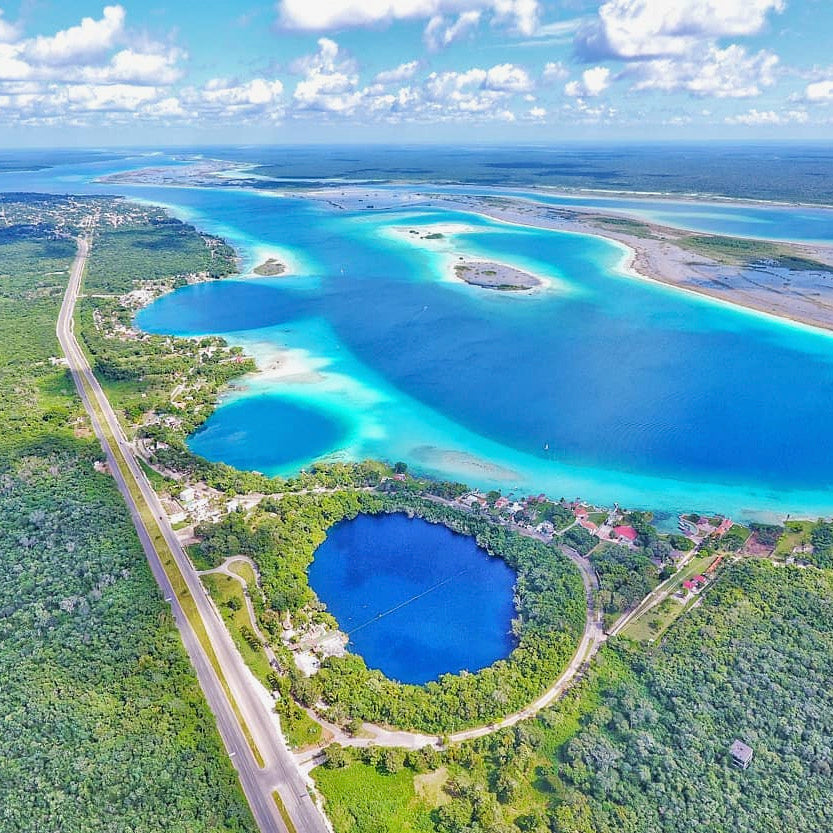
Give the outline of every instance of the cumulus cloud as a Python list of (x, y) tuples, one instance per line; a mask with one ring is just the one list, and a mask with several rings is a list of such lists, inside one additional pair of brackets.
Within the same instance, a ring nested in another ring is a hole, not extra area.
[(403, 82), (413, 77), (419, 67), (419, 62), (415, 60), (400, 65), (392, 69), (379, 72), (374, 79), (374, 83), (385, 85)]
[(539, 14), (539, 0), (339, 0), (280, 0), (278, 7), (280, 21), (285, 27), (313, 31), (327, 31), (350, 27), (389, 24), (397, 20), (430, 20), (447, 16), (455, 17), (470, 13), (488, 13), (495, 22), (508, 25), (525, 35), (532, 35), (538, 26)]
[(562, 62), (548, 62), (545, 66), (542, 75), (543, 80), (547, 82), (555, 82), (563, 80), (569, 76), (570, 71)]
[(182, 73), (177, 64), (183, 54), (180, 50), (172, 49), (157, 53), (137, 51), (129, 48), (116, 53), (112, 58), (106, 72), (101, 74), (114, 81), (143, 85), (164, 85), (173, 83), (181, 77)]
[(571, 97), (592, 97), (600, 95), (609, 86), (610, 80), (610, 71), (607, 67), (597, 66), (583, 72), (580, 80), (574, 80), (567, 83), (564, 88), (565, 94)]
[(279, 100), (283, 91), (283, 85), (279, 80), (268, 81), (264, 78), (255, 78), (240, 84), (233, 83), (225, 79), (215, 78), (207, 83), (202, 91), (202, 99), (210, 104), (219, 104), (226, 116), (239, 112), (262, 112), (270, 107)]
[(301, 110), (314, 110), (326, 112), (351, 112), (360, 102), (362, 96), (358, 89), (358, 78), (355, 63), (350, 57), (344, 54), (336, 42), (328, 38), (322, 38), (318, 40), (319, 51), (294, 63), (293, 68), (295, 72), (305, 76), (296, 85), (293, 95), (294, 104)]
[(93, 111), (121, 112), (135, 110), (139, 105), (147, 103), (157, 98), (157, 91), (154, 87), (123, 84), (79, 84), (66, 86), (60, 96), (65, 99), (71, 110), (88, 112)]
[(777, 112), (773, 110), (760, 111), (753, 108), (747, 112), (726, 117), (724, 121), (728, 124), (751, 126), (764, 126), (768, 125), (777, 126), (789, 124), (805, 124), (809, 119), (807, 112), (802, 110), (792, 110), (784, 112)]
[(56, 123), (64, 116), (66, 123), (83, 124), (87, 115), (94, 116), (102, 123), (108, 115), (148, 115), (153, 105), (159, 105), (153, 115), (157, 118), (177, 112), (169, 87), (182, 77), (181, 62), (187, 57), (182, 50), (149, 42), (126, 29), (124, 8), (117, 4), (104, 7), (100, 17), (84, 17), (79, 24), (51, 34), (21, 39), (16, 30), (0, 17), (0, 116), (29, 124)]
[(125, 10), (120, 6), (106, 6), (100, 21), (86, 16), (79, 25), (60, 31), (52, 36), (38, 36), (26, 45), (26, 56), (32, 61), (49, 65), (62, 66), (82, 61), (91, 61), (104, 57), (115, 44), (123, 33)]
[(449, 45), (472, 31), (479, 25), (482, 15), (479, 10), (472, 10), (460, 14), (455, 22), (449, 23), (443, 16), (435, 16), (430, 19), (424, 33), (424, 39), (429, 49), (436, 50)]
[(684, 55), (690, 52), (698, 43), (721, 38), (753, 35), (762, 30), (771, 12), (782, 12), (786, 0), (609, 0), (599, 8), (597, 16), (580, 30), (575, 41), (579, 54), (588, 59), (613, 58), (628, 60)]
[(807, 100), (816, 102), (819, 101), (829, 101), (833, 100), (833, 80), (822, 80), (808, 84), (805, 90), (805, 96)]
[(484, 89), (510, 93), (517, 93), (529, 90), (532, 86), (532, 82), (526, 70), (513, 64), (506, 63), (497, 65), (488, 70), (483, 85)]
[(723, 50), (710, 46), (703, 57), (686, 59), (658, 59), (642, 62), (634, 66), (629, 74), (636, 78), (635, 90), (659, 90), (667, 92), (687, 92), (696, 96), (711, 96), (719, 98), (738, 98), (758, 96), (764, 88), (775, 84), (775, 71), (779, 61), (778, 56), (765, 50), (749, 55), (742, 46), (732, 45)]
[(0, 43), (7, 43), (16, 41), (19, 37), (20, 31), (18, 25), (10, 23), (4, 19), (4, 11), (0, 8)]

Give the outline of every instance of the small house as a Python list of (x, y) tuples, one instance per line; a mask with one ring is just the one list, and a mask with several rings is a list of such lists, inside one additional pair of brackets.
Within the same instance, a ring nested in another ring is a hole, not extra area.
[(631, 526), (618, 526), (613, 529), (613, 535), (622, 543), (634, 543), (638, 536), (636, 529)]
[(739, 768), (746, 770), (752, 761), (753, 755), (753, 749), (741, 741), (736, 739), (732, 744), (730, 748), (730, 754), (732, 763)]
[(721, 537), (726, 534), (729, 530), (734, 525), (731, 519), (725, 518), (727, 519), (723, 519), (716, 529), (714, 534), (718, 537)]

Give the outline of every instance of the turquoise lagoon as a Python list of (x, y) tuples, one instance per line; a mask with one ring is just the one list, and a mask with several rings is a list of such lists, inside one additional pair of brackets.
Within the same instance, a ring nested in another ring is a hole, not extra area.
[[(272, 250), (288, 255), (297, 272), (288, 278), (232, 280), (186, 288), (163, 298), (137, 316), (139, 325), (151, 331), (190, 335), (220, 333), (252, 352), (266, 370), (224, 401), (245, 422), (245, 403), (268, 393), (290, 404), (301, 399), (347, 425), (342, 442), (329, 459), (401, 458), (418, 470), (479, 485), (675, 511), (686, 508), (723, 511), (746, 517), (763, 513), (830, 511), (833, 453), (826, 403), (833, 397), (833, 341), (828, 334), (775, 320), (628, 276), (622, 269), (623, 248), (597, 237), (515, 227), (467, 213), (432, 209), (344, 212), (315, 201), (230, 190), (167, 190), (164, 199), (199, 224), (230, 238), (245, 254), (248, 268)], [(501, 260), (535, 272), (550, 281), (545, 291), (521, 296), (478, 289), (447, 279), (448, 263), (457, 253)], [(438, 224), (461, 232), (433, 246), (401, 238), (394, 231)], [(285, 464), (269, 465), (266, 454), (251, 467), (273, 473), (288, 474), (318, 457), (299, 448)], [(213, 459), (230, 460), (230, 447), (215, 447)]]
[[(621, 270), (623, 249), (601, 238), (508, 226), (472, 214), (431, 209), (349, 212), (313, 200), (233, 189), (98, 184), (94, 177), (151, 163), (176, 167), (178, 159), (139, 157), (2, 176), (6, 190), (119, 193), (169, 206), (174, 213), (230, 240), (240, 251), (246, 271), (272, 253), (292, 265), (292, 276), (224, 281), (178, 290), (139, 314), (138, 323), (150, 331), (186, 335), (218, 333), (250, 350), (264, 369), (228, 396), (192, 445), (210, 456), (267, 472), (287, 474), (317, 459), (401, 458), (420, 471), (484, 486), (674, 511), (689, 509), (724, 511), (742, 517), (790, 513), (827, 514), (833, 511), (833, 445), (829, 404), (833, 399), (833, 340), (830, 335), (630, 277)], [(833, 241), (833, 211), (817, 208), (587, 196), (534, 195), (557, 206), (579, 202), (700, 230), (785, 239)], [(518, 296), (474, 288), (446, 279), (451, 251), (503, 260), (549, 278), (549, 288), (533, 295)], [(439, 223), (464, 226), (451, 247), (422, 248), (391, 233), (392, 228)]]

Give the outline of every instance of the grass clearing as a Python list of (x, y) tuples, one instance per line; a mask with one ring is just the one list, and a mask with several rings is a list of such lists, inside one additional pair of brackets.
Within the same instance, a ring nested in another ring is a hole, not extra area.
[(623, 630), (622, 635), (635, 641), (652, 643), (659, 639), (672, 624), (687, 610), (691, 607), (696, 599), (685, 602), (681, 602), (669, 597), (652, 609), (632, 622)]
[(256, 575), (251, 565), (245, 561), (239, 560), (233, 562), (228, 565), (229, 570), (243, 579), (250, 588), (257, 585)]
[(319, 789), (325, 797), (327, 812), (336, 833), (432, 833), (435, 828), (430, 816), (431, 805), (425, 803), (417, 794), (413, 772), (406, 768), (393, 775), (379, 773), (378, 768), (362, 763), (355, 763), (340, 769), (315, 768), (312, 774)]
[(415, 775), (413, 779), (416, 797), (428, 807), (437, 807), (450, 802), (450, 796), (443, 789), (449, 777), (448, 767), (443, 766), (434, 771)]
[(243, 660), (261, 682), (269, 688), (268, 676), (272, 671), (267, 655), (257, 639), (250, 618), (242, 585), (236, 578), (220, 573), (201, 575), (202, 580), (221, 615)]
[(785, 531), (779, 539), (772, 555), (777, 558), (785, 558), (793, 554), (793, 549), (810, 543), (810, 534), (815, 522), (813, 521), (791, 521), (785, 522)]

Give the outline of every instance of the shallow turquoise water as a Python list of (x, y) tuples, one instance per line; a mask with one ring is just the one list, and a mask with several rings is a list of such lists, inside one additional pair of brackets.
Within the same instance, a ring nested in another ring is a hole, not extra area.
[[(250, 252), (267, 250), (271, 239), (298, 259), (299, 277), (214, 283), (185, 289), (164, 298), (138, 316), (138, 324), (152, 331), (183, 334), (224, 333), (265, 359), (288, 347), (306, 370), (303, 381), (269, 376), (249, 382), (249, 391), (288, 390), (317, 406), (338, 410), (351, 427), (340, 457), (403, 459), (423, 470), (476, 483), (672, 510), (692, 507), (750, 514), (758, 510), (813, 510), (829, 507), (833, 452), (826, 413), (818, 406), (833, 396), (833, 340), (827, 335), (775, 321), (626, 276), (618, 271), (622, 249), (599, 238), (509, 226), (469, 214), (428, 209), (405, 212), (338, 212), (310, 202), (238, 192), (183, 191), (195, 221), (223, 217), (208, 223)], [(457, 236), (453, 251), (505, 260), (551, 279), (554, 287), (537, 295), (520, 297), (480, 290), (443, 279), (446, 252), (417, 247), (391, 235), (390, 228), (432, 223), (455, 224), (469, 230)], [(300, 455), (288, 467), (259, 465), (260, 470), (286, 472), (309, 460)]]
[(472, 538), (456, 534), (445, 527), (397, 514), (378, 516), (361, 515), (333, 526), (316, 552), (309, 573), (310, 584), (349, 638), (349, 648), (363, 657), (367, 665), (400, 682), (422, 684), (445, 673), (474, 672), (509, 655), (515, 644), (511, 631), (515, 574), (502, 559), (489, 556)]
[[(263, 367), (281, 366), (246, 381), (242, 390), (228, 396), (210, 425), (222, 426), (205, 454), (263, 471), (288, 473), (318, 457), (404, 459), (420, 470), (481, 485), (673, 511), (684, 509), (723, 511), (748, 516), (761, 512), (827, 513), (833, 509), (833, 446), (828, 404), (833, 393), (833, 339), (829, 336), (629, 277), (618, 271), (623, 249), (598, 238), (513, 227), (464, 213), (433, 210), (349, 213), (302, 199), (231, 190), (118, 186), (119, 191), (168, 205), (206, 230), (224, 235), (239, 248), (248, 269), (273, 252), (294, 264), (295, 276), (215, 283), (179, 290), (141, 313), (137, 321), (149, 330), (182, 334), (222, 333), (257, 356)], [(833, 237), (830, 210), (724, 204), (700, 205), (615, 198), (605, 205), (703, 230), (809, 239)], [(518, 297), (469, 287), (444, 279), (451, 251), (501, 259), (549, 278), (551, 289), (533, 296)], [(391, 235), (390, 227), (449, 222), (468, 227), (448, 250), (420, 248)], [(82, 167), (4, 179), (44, 190), (102, 190)], [(280, 415), (264, 419), (258, 396), (278, 394), (323, 426), (280, 433)], [(599, 197), (540, 197), (561, 204)]]
[(190, 448), (195, 453), (212, 460), (221, 460), (241, 470), (277, 469), (302, 460), (323, 456), (332, 451), (345, 437), (342, 422), (337, 416), (303, 402), (298, 403), (276, 394), (261, 394), (232, 402), (214, 412), (189, 441)]

